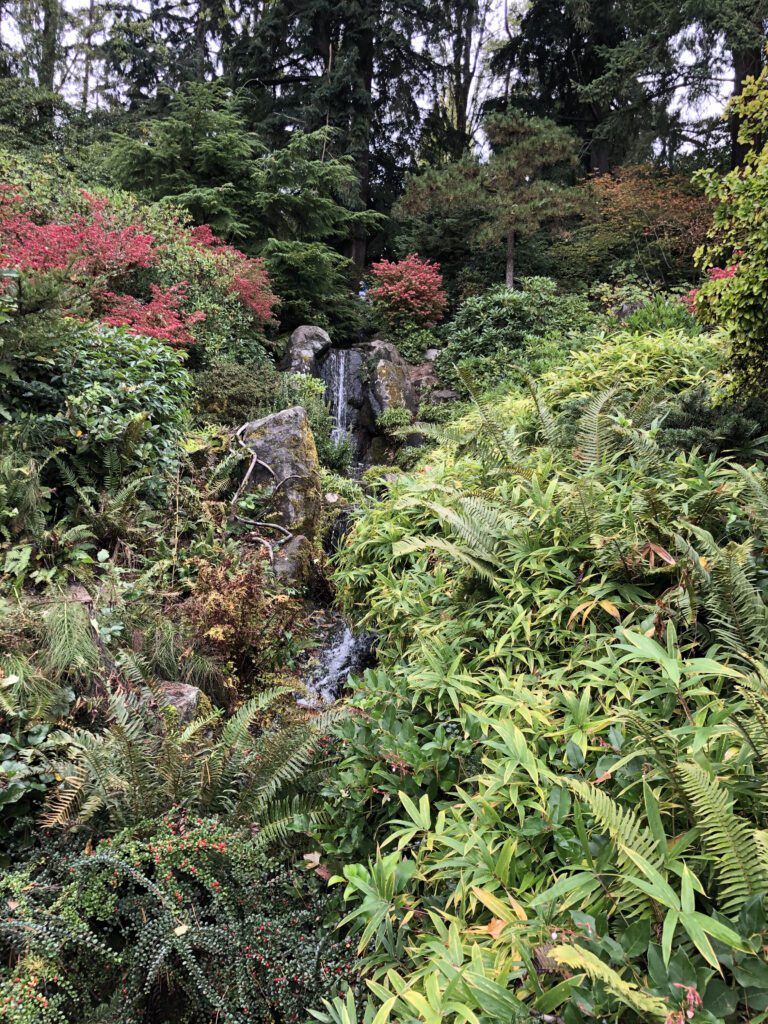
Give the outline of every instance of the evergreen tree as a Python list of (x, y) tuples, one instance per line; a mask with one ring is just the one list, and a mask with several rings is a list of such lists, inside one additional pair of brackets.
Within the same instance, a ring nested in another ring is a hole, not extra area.
[[(419, 97), (431, 62), (421, 43), (438, 29), (440, 10), (427, 0), (413, 0), (407, 5), (396, 5), (380, 0), (275, 0), (245, 26), (233, 44), (221, 53), (227, 79), (244, 94), (252, 124), (259, 124), (269, 131), (270, 141), (279, 147), (283, 138), (297, 127), (310, 132), (326, 125), (338, 130), (336, 150), (352, 156), (361, 206), (384, 210), (401, 190), (405, 170), (412, 165), (422, 119)], [(367, 239), (363, 225), (357, 222), (347, 242), (346, 252), (360, 268), (365, 260)]]
[[(761, 68), (768, 0), (662, 0), (653, 4), (640, 0), (532, 0), (518, 27), (494, 55), (494, 68), (507, 76), (507, 99), (529, 113), (553, 117), (558, 123), (572, 128), (584, 141), (587, 168), (602, 172), (623, 162), (648, 159), (657, 147), (670, 165), (686, 149), (707, 147), (713, 137), (726, 141), (716, 118), (695, 113), (700, 102), (721, 95), (723, 80), (732, 75), (734, 95), (738, 93), (745, 76), (758, 73)], [(730, 127), (733, 159), (736, 163), (743, 155), (738, 142), (738, 125), (735, 113)]]
[[(579, 203), (577, 191), (571, 187), (568, 173), (577, 160), (576, 141), (572, 133), (547, 119), (525, 117), (518, 111), (512, 110), (506, 113), (489, 115), (483, 123), (491, 148), (490, 158), (482, 163), (471, 156), (413, 179), (398, 209), (401, 216), (419, 218), (422, 224), (430, 221), (437, 231), (459, 231), (474, 249), (494, 249), (502, 240), (505, 246), (505, 281), (510, 288), (514, 285), (516, 251), (519, 240), (537, 232), (543, 225), (561, 220), (575, 212)], [(424, 249), (432, 258), (440, 254), (428, 246)]]

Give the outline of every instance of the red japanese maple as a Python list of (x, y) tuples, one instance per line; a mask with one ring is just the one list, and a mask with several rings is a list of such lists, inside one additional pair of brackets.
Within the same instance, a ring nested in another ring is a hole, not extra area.
[(370, 270), (375, 283), (369, 293), (373, 302), (381, 307), (389, 320), (406, 320), (421, 327), (434, 327), (443, 317), (448, 304), (439, 265), (412, 254), (399, 262), (381, 261), (374, 264)]
[(119, 226), (107, 209), (107, 201), (83, 192), (89, 213), (75, 215), (66, 222), (38, 222), (22, 195), (4, 186), (0, 198), (0, 265), (30, 271), (69, 270), (74, 276), (113, 278), (131, 270), (150, 267), (156, 259), (155, 239), (138, 225)]
[(151, 299), (145, 303), (130, 295), (119, 295), (109, 292), (102, 293), (101, 299), (106, 309), (101, 318), (104, 322), (113, 326), (126, 326), (134, 333), (161, 339), (176, 347), (194, 345), (195, 339), (190, 330), (195, 324), (205, 320), (205, 313), (200, 311), (185, 314), (178, 306), (187, 298), (185, 281), (164, 290), (155, 285), (150, 285)]
[(269, 276), (263, 259), (249, 257), (241, 251), (220, 239), (208, 225), (201, 225), (192, 229), (190, 235), (194, 244), (214, 250), (230, 276), (230, 287), (244, 305), (263, 326), (273, 321), (275, 308), (280, 301), (271, 288)]
[[(712, 267), (708, 268), (707, 275), (710, 281), (725, 280), (733, 277), (738, 269), (737, 263), (724, 268)], [(699, 288), (693, 288), (682, 297), (682, 301), (692, 315), (696, 312), (696, 301), (701, 289)]]

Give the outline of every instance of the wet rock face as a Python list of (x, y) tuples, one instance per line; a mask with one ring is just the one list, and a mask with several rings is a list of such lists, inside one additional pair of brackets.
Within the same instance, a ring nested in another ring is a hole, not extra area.
[(331, 348), (331, 339), (327, 332), (318, 326), (310, 325), (299, 326), (292, 334), (283, 361), (283, 369), (293, 372), (317, 375), (317, 358)]
[(418, 403), (417, 395), (411, 381), (411, 367), (403, 358), (394, 344), (378, 337), (345, 349), (331, 348), (318, 359), (318, 374), (326, 384), (326, 392), (337, 426), (335, 433), (339, 438), (346, 435), (352, 438), (356, 459), (366, 462), (371, 450), (371, 444), (379, 432), (376, 421), (387, 409), (404, 407), (415, 413)]
[(410, 366), (403, 358), (394, 344), (380, 339), (376, 339), (361, 346), (371, 368), (369, 386), (370, 401), (373, 413), (376, 419), (385, 411), (392, 408), (406, 408), (414, 414), (418, 406), (417, 397), (410, 380)]
[(314, 539), (318, 526), (322, 500), (319, 462), (315, 442), (305, 410), (297, 405), (246, 424), (240, 435), (243, 442), (260, 461), (253, 468), (249, 483), (274, 488), (273, 507), (278, 523), (293, 534), (302, 534), (310, 540)]

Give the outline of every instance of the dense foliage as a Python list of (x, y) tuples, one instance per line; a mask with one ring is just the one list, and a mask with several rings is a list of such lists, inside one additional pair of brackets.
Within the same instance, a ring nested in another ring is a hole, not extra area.
[(578, 334), (596, 326), (597, 318), (585, 299), (576, 295), (559, 295), (555, 281), (545, 278), (523, 279), (515, 291), (503, 286), (466, 300), (443, 332), (445, 344), (437, 363), (443, 379), (466, 389), (466, 384), (459, 379), (460, 375), (470, 373), (476, 385), (483, 390), (512, 375), (531, 374), (536, 376), (554, 363), (560, 362), (571, 345), (578, 345)]
[(762, 717), (766, 611), (760, 588), (764, 560), (760, 518), (766, 495), (765, 472), (661, 448), (657, 411), (719, 367), (718, 341), (672, 334), (643, 340), (628, 334), (598, 343), (542, 377), (533, 396), (479, 412), (458, 431), (428, 475), (406, 479), (358, 523), (342, 556), (338, 577), (348, 609), (380, 632), (380, 666), (362, 681), (355, 702), (362, 712), (342, 728), (347, 748), (333, 793), (337, 808), (324, 845), (343, 859), (371, 857), (344, 868), (345, 898), (369, 956), (372, 995), (391, 1018), (518, 1020), (554, 1012), (564, 1020), (740, 1020), (767, 1007), (764, 965), (766, 870)]
[(766, 5), (761, 1), (532, 0), (519, 5), (483, 0), (272, 0), (268, 3), (1, 2), (0, 27), (0, 1022), (12, 1024), (502, 1024), (760, 1024), (768, 1021), (768, 477), (766, 469)]

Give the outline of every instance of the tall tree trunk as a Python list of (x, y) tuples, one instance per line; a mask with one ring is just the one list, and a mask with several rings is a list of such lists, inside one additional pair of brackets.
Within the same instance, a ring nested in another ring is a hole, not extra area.
[(510, 229), (507, 234), (506, 267), (505, 283), (508, 288), (513, 288), (515, 280), (514, 274), (515, 272), (515, 243), (516, 241), (514, 229)]
[[(739, 96), (743, 89), (744, 80), (750, 76), (759, 76), (762, 66), (762, 49), (758, 46), (747, 49), (736, 49), (732, 50), (733, 74), (734, 82), (732, 96)], [(731, 142), (731, 165), (734, 169), (742, 164), (750, 147), (738, 141), (738, 137), (741, 125), (741, 121), (737, 114), (732, 114), (729, 121), (729, 127)]]
[(593, 139), (589, 147), (590, 171), (596, 174), (608, 174), (610, 167), (609, 144), (607, 140), (599, 139)]
[(43, 16), (43, 21), (40, 44), (40, 58), (37, 70), (38, 85), (47, 95), (38, 105), (38, 112), (41, 120), (51, 123), (54, 113), (54, 101), (53, 97), (60, 31), (61, 13), (62, 13), (60, 0), (43, 0), (42, 4)]
[[(360, 6), (361, 24), (354, 37), (357, 49), (356, 71), (360, 87), (359, 98), (353, 101), (351, 113), (351, 129), (350, 133), (359, 183), (359, 195), (363, 208), (368, 208), (370, 200), (370, 153), (373, 122), (372, 97), (374, 70), (375, 36), (372, 24), (375, 19), (369, 10), (370, 0), (365, 0)], [(365, 264), (367, 252), (367, 231), (357, 224), (347, 245), (347, 254), (357, 269), (362, 272)], [(376, 9), (379, 4), (372, 4)]]
[(81, 99), (81, 105), (83, 113), (87, 113), (90, 90), (90, 81), (91, 77), (93, 53), (92, 52), (92, 43), (94, 27), (95, 0), (89, 0), (88, 17), (84, 35), (84, 57), (83, 80)]

